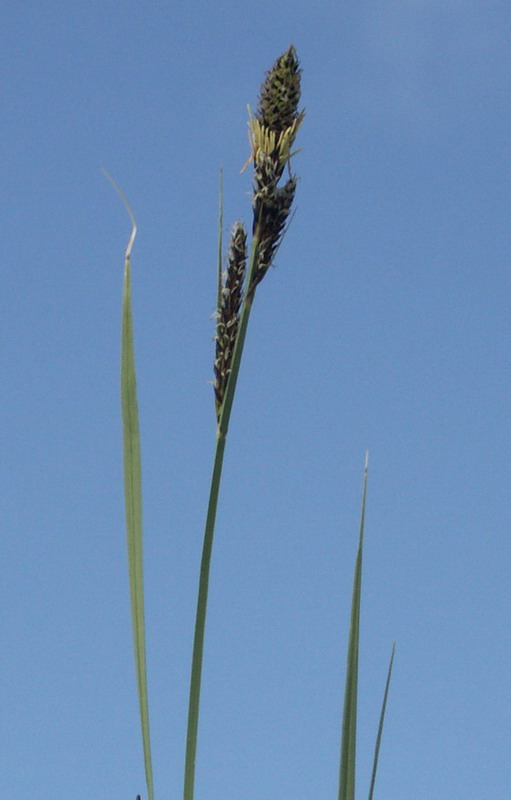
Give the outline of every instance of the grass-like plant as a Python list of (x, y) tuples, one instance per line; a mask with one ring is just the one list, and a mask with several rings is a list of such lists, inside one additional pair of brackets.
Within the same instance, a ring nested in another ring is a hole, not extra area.
[[(299, 109), (301, 72), (295, 48), (292, 44), (276, 61), (262, 84), (255, 114), (249, 109), (250, 162), (253, 167), (252, 224), (250, 245), (244, 225), (236, 221), (231, 232), (225, 272), (223, 267), (222, 228), (222, 187), (220, 193), (217, 300), (215, 327), (214, 398), (216, 417), (216, 444), (206, 518), (200, 571), (192, 657), (184, 774), (183, 800), (194, 800), (194, 792), (203, 656), (211, 559), (225, 448), (248, 324), (258, 286), (267, 274), (287, 228), (298, 181), (291, 169), (294, 143), (304, 117), (304, 111)], [(149, 724), (144, 622), (141, 467), (131, 300), (131, 252), (136, 232), (135, 220), (129, 205), (115, 183), (109, 178), (125, 203), (132, 223), (132, 230), (125, 256), (122, 322), (121, 389), (124, 453), (125, 501), (130, 593), (136, 670), (148, 800), (154, 800)], [(362, 559), (367, 483), (367, 461), (366, 457), (359, 542), (354, 579), (347, 662), (341, 744), (338, 800), (355, 800), (357, 691)], [(369, 795), (372, 799), (394, 653), (393, 649), (389, 667), (376, 744)]]
[[(290, 169), (291, 150), (304, 114), (298, 111), (300, 96), (300, 70), (295, 50), (292, 45), (275, 63), (262, 86), (256, 115), (250, 114), (249, 128), (252, 159), (254, 170), (252, 241), (247, 265), (247, 235), (241, 222), (235, 223), (231, 236), (226, 273), (222, 276), (222, 261), (219, 247), (217, 311), (216, 316), (216, 349), (214, 365), (214, 385), (217, 423), (215, 451), (201, 562), (192, 660), (184, 780), (184, 800), (193, 800), (204, 639), (211, 558), (223, 461), (229, 424), (249, 319), (257, 287), (266, 275), (278, 248), (288, 220), (296, 188), (296, 180)], [(289, 175), (283, 186), (278, 185), (287, 167)]]
[[(366, 452), (363, 487), (359, 541), (354, 574), (347, 659), (342, 726), (338, 800), (355, 800), (356, 761), (356, 737), (358, 690), (358, 673), (362, 571), (365, 517), (367, 490), (368, 468), (368, 456)], [(393, 646), (387, 676), (375, 747), (368, 800), (373, 800), (373, 795), (387, 701), (396, 645)]]

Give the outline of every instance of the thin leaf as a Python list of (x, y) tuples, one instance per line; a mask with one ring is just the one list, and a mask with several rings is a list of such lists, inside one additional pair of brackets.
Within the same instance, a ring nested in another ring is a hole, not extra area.
[(395, 644), (394, 642), (392, 649), (390, 661), (387, 676), (384, 694), (378, 729), (373, 762), (373, 766), (368, 800), (373, 800), (373, 794), (375, 782), (382, 736), (384, 722), (388, 696), (393, 665), (395, 653)]
[(368, 454), (366, 454), (359, 540), (354, 577), (348, 649), (343, 713), (338, 800), (355, 800), (356, 739), (358, 676), (360, 613), (363, 545), (368, 469)]
[(218, 230), (218, 244), (217, 267), (217, 311), (219, 311), (221, 302), (222, 280), (222, 260), (223, 256), (222, 252), (223, 248), (223, 167), (220, 171), (219, 196), (219, 207)]
[(123, 193), (108, 173), (103, 171), (123, 201), (131, 221), (132, 229), (125, 255), (123, 290), (121, 347), (121, 405), (122, 411), (125, 508), (130, 592), (135, 661), (146, 780), (149, 800), (154, 800), (153, 779), (150, 740), (146, 661), (143, 572), (142, 501), (140, 438), (136, 384), (131, 293), (131, 252), (137, 229), (133, 213)]

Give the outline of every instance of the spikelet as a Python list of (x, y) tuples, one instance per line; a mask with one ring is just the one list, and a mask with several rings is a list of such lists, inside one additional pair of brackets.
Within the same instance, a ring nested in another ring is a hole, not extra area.
[(297, 180), (293, 175), (282, 188), (276, 190), (275, 194), (270, 198), (271, 202), (266, 199), (260, 201), (259, 219), (263, 220), (261, 237), (258, 252), (257, 265), (250, 290), (254, 290), (256, 285), (263, 279), (272, 263), (285, 231), (296, 188)]
[(238, 330), (239, 316), (243, 295), (243, 285), (245, 277), (247, 255), (246, 246), (246, 234), (242, 222), (236, 222), (232, 230), (228, 259), (228, 264), (220, 294), (220, 305), (217, 310), (216, 335), (216, 349), (214, 365), (214, 381), (215, 399), (217, 418), (219, 417), (231, 368), (233, 354)]
[(298, 115), (298, 106), (301, 94), (300, 78), (301, 72), (294, 45), (290, 45), (287, 51), (277, 59), (273, 66), (268, 72), (260, 91), (259, 103), (256, 114), (256, 118), (264, 128), (279, 134), (292, 126)]
[[(249, 114), (249, 139), (251, 147), (251, 159), (254, 165), (253, 212), (253, 234), (259, 242), (256, 270), (247, 294), (251, 295), (268, 270), (279, 246), (287, 223), (296, 188), (296, 178), (291, 175), (290, 166), (293, 145), (304, 116), (304, 111), (298, 111), (301, 91), (300, 86), (301, 72), (295, 49), (292, 44), (287, 51), (277, 59), (261, 88), (258, 107), (255, 115)], [(278, 187), (287, 164), (290, 176), (283, 188)]]

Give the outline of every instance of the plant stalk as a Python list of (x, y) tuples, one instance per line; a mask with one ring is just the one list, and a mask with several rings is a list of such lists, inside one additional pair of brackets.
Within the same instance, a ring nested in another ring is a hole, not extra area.
[[(194, 796), (195, 775), (202, 669), (211, 559), (218, 502), (226, 440), (248, 324), (253, 303), (254, 293), (249, 291), (244, 298), (231, 369), (217, 426), (215, 452), (203, 544), (200, 572), (192, 660), (186, 745), (183, 800), (193, 800)], [(253, 236), (246, 287), (251, 287), (256, 267), (258, 252), (258, 238)]]

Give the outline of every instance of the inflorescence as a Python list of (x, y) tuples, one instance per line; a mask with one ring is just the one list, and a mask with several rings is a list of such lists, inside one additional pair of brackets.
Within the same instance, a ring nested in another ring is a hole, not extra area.
[[(251, 150), (250, 160), (254, 166), (252, 245), (252, 256), (254, 262), (249, 271), (250, 285), (246, 285), (246, 235), (241, 223), (236, 223), (231, 236), (227, 268), (222, 285), (217, 312), (215, 371), (214, 387), (217, 417), (220, 413), (231, 367), (244, 293), (246, 298), (252, 300), (257, 286), (265, 276), (274, 259), (287, 225), (298, 181), (289, 168), (293, 145), (305, 113), (298, 110), (301, 95), (300, 82), (301, 72), (295, 48), (292, 44), (268, 72), (260, 90), (259, 100), (255, 116), (249, 111), (249, 139)], [(279, 186), (286, 166), (290, 175), (283, 185)]]

